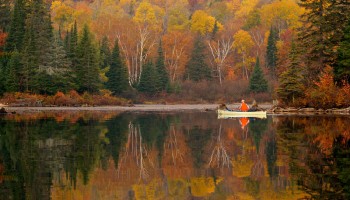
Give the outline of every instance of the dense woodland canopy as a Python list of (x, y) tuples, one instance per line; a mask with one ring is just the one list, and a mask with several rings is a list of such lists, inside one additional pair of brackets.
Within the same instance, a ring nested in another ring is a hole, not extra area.
[[(349, 106), (350, 82), (350, 2), (339, 0), (231, 0), (224, 1), (198, 0), (155, 0), (143, 1), (123, 0), (119, 1), (111, 0), (0, 0), (0, 94), (12, 92), (28, 92), (34, 94), (53, 95), (60, 91), (65, 93), (74, 90), (81, 94), (86, 93), (98, 94), (107, 89), (114, 95), (133, 99), (139, 96), (148, 97), (176, 98), (186, 100), (201, 99), (205, 101), (233, 101), (242, 98), (264, 100), (279, 99), (284, 103), (289, 105), (322, 107), (333, 106), (340, 107)], [(268, 86), (257, 87), (261, 82)]]

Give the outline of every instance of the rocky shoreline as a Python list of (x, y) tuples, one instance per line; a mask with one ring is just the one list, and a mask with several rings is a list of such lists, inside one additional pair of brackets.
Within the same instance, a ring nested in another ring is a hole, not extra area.
[(297, 108), (289, 107), (285, 108), (279, 107), (274, 107), (266, 111), (269, 113), (304, 113), (313, 114), (311, 113), (318, 114), (350, 114), (350, 107), (346, 108), (337, 108), (325, 109), (307, 108)]

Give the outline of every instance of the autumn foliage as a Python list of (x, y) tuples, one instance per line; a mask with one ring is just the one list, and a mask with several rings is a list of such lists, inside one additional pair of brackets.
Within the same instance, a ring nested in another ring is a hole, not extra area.
[(4, 45), (6, 40), (7, 34), (8, 33), (4, 33), (4, 32), (0, 30), (0, 56), (2, 53), (2, 48)]
[(71, 91), (65, 94), (59, 91), (55, 95), (51, 96), (40, 95), (36, 94), (22, 93), (17, 92), (15, 93), (5, 93), (3, 97), (0, 101), (11, 106), (19, 107), (26, 106), (91, 106), (114, 105), (127, 105), (128, 101), (125, 99), (112, 96), (109, 91), (103, 91), (99, 94), (92, 94), (86, 93), (79, 95), (75, 90), (71, 90)]
[(318, 108), (326, 108), (341, 107), (345, 107), (350, 105), (350, 101), (349, 97), (350, 93), (350, 84), (344, 81), (342, 86), (340, 88), (335, 84), (332, 69), (331, 67), (327, 66), (321, 74), (318, 81), (314, 81), (315, 87), (308, 89), (306, 93), (306, 104)]

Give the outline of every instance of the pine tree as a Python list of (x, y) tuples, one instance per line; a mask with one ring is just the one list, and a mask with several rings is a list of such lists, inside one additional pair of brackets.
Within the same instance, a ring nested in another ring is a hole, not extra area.
[(287, 70), (281, 74), (279, 80), (280, 84), (278, 89), (277, 90), (278, 97), (284, 102), (288, 104), (290, 103), (294, 104), (296, 99), (303, 96), (304, 91), (304, 87), (302, 83), (303, 78), (302, 77), (300, 66), (299, 54), (296, 47), (295, 43), (293, 42), (289, 56), (290, 64)]
[(0, 30), (2, 30), (4, 32), (8, 32), (9, 27), (11, 19), (10, 20), (11, 12), (10, 1), (8, 0), (0, 0)]
[(14, 50), (16, 49), (20, 51), (22, 48), (23, 41), (25, 33), (25, 28), (26, 10), (25, 0), (16, 0), (14, 6), (11, 24), (6, 42), (5, 51), (9, 52)]
[(128, 81), (128, 76), (127, 69), (122, 60), (120, 54), (118, 40), (116, 40), (114, 46), (112, 53), (111, 60), (110, 68), (106, 75), (108, 78), (108, 80), (106, 84), (107, 89), (111, 90), (114, 95), (116, 95), (120, 94), (125, 91), (128, 87), (129, 86)]
[(268, 87), (266, 79), (265, 79), (262, 71), (260, 65), (259, 57), (257, 57), (255, 67), (252, 75), (249, 82), (249, 90), (252, 92), (267, 92)]
[(268, 39), (267, 49), (266, 54), (266, 64), (269, 69), (271, 73), (272, 77), (274, 77), (276, 72), (277, 52), (277, 48), (276, 44), (278, 37), (277, 32), (274, 27), (273, 29), (271, 26), (270, 33)]
[(149, 94), (153, 94), (157, 92), (157, 83), (158, 79), (157, 77), (157, 73), (154, 66), (152, 62), (147, 62), (144, 67), (143, 70), (143, 72), (141, 76), (139, 86), (138, 84), (138, 89), (140, 92), (144, 92)]
[(8, 65), (8, 75), (6, 79), (6, 91), (9, 92), (15, 92), (20, 91), (20, 81), (21, 63), (21, 58), (20, 54), (16, 49), (12, 54), (11, 58)]
[(341, 82), (341, 80), (346, 80), (349, 84), (350, 82), (350, 20), (345, 30), (343, 39), (340, 44), (338, 51), (338, 54), (337, 61), (334, 66), (334, 70), (335, 78), (338, 82)]
[(195, 39), (194, 45), (194, 49), (188, 62), (186, 66), (186, 69), (185, 78), (193, 81), (210, 80), (211, 78), (211, 71), (205, 60), (206, 56), (205, 50), (205, 46), (200, 36)]
[(158, 51), (158, 55), (156, 63), (156, 69), (158, 76), (158, 88), (160, 91), (165, 90), (166, 90), (169, 84), (169, 76), (165, 66), (165, 60), (161, 42), (160, 40)]
[(96, 48), (94, 47), (91, 34), (87, 25), (85, 25), (83, 29), (81, 39), (78, 45), (77, 50), (77, 62), (76, 71), (78, 91), (80, 92), (84, 92), (86, 91), (91, 93), (96, 92), (100, 89), (99, 66)]

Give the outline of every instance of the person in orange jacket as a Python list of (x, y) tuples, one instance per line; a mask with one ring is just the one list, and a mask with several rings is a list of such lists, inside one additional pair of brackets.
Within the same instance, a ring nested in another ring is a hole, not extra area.
[(249, 106), (246, 104), (244, 100), (240, 101), (242, 102), (240, 106), (239, 105), (239, 109), (243, 112), (247, 112), (249, 110)]
[(249, 122), (249, 118), (243, 117), (245, 118), (240, 118), (239, 121), (241, 125), (241, 128), (244, 130), (246, 126), (247, 126)]

